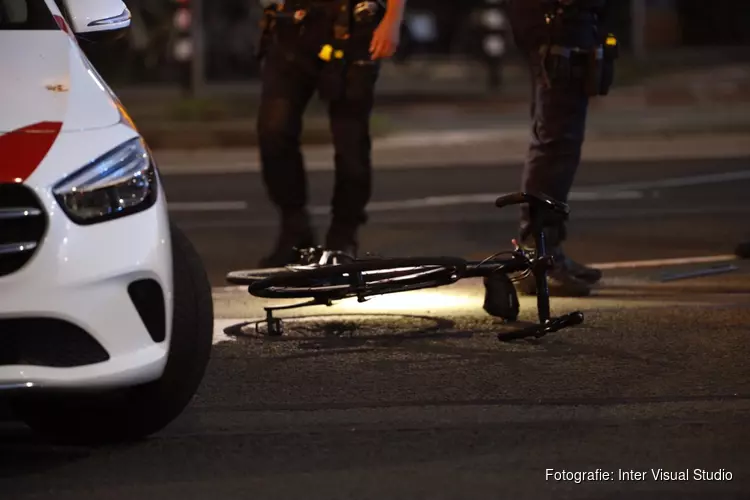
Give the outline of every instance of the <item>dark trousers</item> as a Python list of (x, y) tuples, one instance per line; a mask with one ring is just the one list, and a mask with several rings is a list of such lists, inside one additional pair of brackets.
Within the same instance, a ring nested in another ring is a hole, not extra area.
[(372, 64), (350, 64), (344, 73), (340, 62), (325, 62), (317, 58), (321, 45), (330, 42), (328, 20), (311, 20), (305, 25), (304, 34), (288, 33), (270, 47), (262, 71), (262, 96), (257, 124), (263, 177), (270, 198), (285, 218), (303, 215), (308, 202), (308, 184), (300, 143), (305, 109), (316, 91), (326, 97), (334, 150), (335, 182), (331, 205), (334, 226), (354, 228), (367, 221), (365, 208), (370, 199), (372, 187), (371, 142), (369, 123), (373, 104), (378, 68)]
[[(539, 192), (566, 203), (581, 159), (581, 151), (584, 140), (589, 99), (585, 87), (585, 61), (573, 61), (570, 78), (553, 78), (551, 87), (546, 87), (541, 76), (541, 69), (542, 60), (537, 51), (528, 51), (526, 56), (531, 72), (532, 89), (531, 112), (531, 140), (522, 176), (522, 191)], [(563, 220), (555, 226), (551, 227), (545, 232), (548, 244), (557, 247), (566, 237), (566, 227)], [(529, 210), (525, 207), (521, 210), (520, 237), (524, 243), (532, 243), (529, 224)]]

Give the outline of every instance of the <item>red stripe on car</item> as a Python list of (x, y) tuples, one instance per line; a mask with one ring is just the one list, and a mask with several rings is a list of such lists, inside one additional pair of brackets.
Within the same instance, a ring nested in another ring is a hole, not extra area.
[(47, 155), (62, 130), (62, 122), (40, 122), (0, 135), (0, 179), (0, 183), (13, 182), (17, 183), (24, 182), (37, 168)]
[(70, 32), (69, 28), (65, 19), (61, 16), (53, 15), (55, 16), (53, 16), (59, 28), (63, 31), (68, 34), (70, 34)]

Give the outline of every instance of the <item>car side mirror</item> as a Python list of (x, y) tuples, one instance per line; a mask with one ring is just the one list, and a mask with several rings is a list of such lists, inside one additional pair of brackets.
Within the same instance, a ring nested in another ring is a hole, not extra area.
[(121, 0), (63, 0), (72, 30), (77, 37), (88, 42), (112, 41), (120, 38), (126, 34), (131, 22), (131, 14), (125, 3)]

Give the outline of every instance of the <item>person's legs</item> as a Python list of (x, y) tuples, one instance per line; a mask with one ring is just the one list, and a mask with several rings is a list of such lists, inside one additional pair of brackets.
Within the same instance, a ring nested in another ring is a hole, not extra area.
[[(584, 140), (589, 99), (585, 90), (582, 65), (572, 64), (570, 77), (552, 78), (551, 86), (546, 86), (541, 76), (541, 60), (537, 53), (530, 54), (530, 65), (532, 70), (533, 92), (531, 111), (532, 115), (531, 141), (522, 177), (521, 190), (541, 193), (563, 202), (567, 201), (581, 158), (581, 151)], [(562, 294), (584, 295), (591, 291), (586, 283), (596, 281), (601, 277), (598, 272), (575, 263), (564, 257), (561, 246), (566, 237), (566, 228), (564, 220), (544, 231), (550, 251), (558, 256), (561, 262), (551, 273), (550, 291)], [(533, 237), (531, 233), (529, 209), (525, 206), (521, 212), (519, 241), (522, 246), (533, 247)]]
[(279, 210), (281, 222), (281, 230), (272, 252), (259, 263), (263, 267), (273, 267), (286, 265), (294, 261), (297, 254), (295, 249), (313, 246), (315, 242), (307, 211), (307, 181), (300, 143), (304, 112), (315, 90), (316, 80), (313, 68), (307, 68), (301, 60), (290, 59), (291, 52), (286, 52), (277, 47), (269, 53), (262, 71), (262, 93), (257, 125), (263, 178), (269, 198)]
[(335, 184), (331, 202), (332, 220), (326, 239), (326, 246), (331, 249), (357, 253), (357, 232), (359, 227), (367, 221), (366, 207), (371, 197), (372, 183), (370, 120), (374, 97), (374, 88), (377, 77), (378, 69), (376, 65), (352, 65), (348, 70), (345, 94), (341, 99), (332, 101), (329, 105), (330, 124), (335, 152)]
[[(531, 140), (522, 176), (522, 190), (543, 193), (562, 202), (566, 202), (580, 162), (582, 145), (584, 141), (588, 102), (581, 79), (562, 80), (547, 88), (536, 79), (534, 89)], [(558, 246), (565, 238), (565, 224), (561, 222), (557, 227), (549, 229), (549, 245)], [(521, 238), (525, 241), (530, 238), (528, 209), (523, 209), (521, 219)]]

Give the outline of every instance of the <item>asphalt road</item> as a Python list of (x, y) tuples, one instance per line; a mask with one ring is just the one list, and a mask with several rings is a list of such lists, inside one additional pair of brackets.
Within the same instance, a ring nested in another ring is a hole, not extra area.
[[(582, 261), (599, 262), (693, 256), (732, 252), (738, 239), (750, 233), (746, 220), (750, 209), (750, 158), (734, 160), (585, 164), (581, 167), (575, 187), (576, 194), (571, 201), (571, 215), (569, 253)], [(371, 220), (361, 233), (361, 251), (391, 256), (424, 255), (453, 255), (483, 257), (508, 248), (515, 231), (518, 210), (514, 207), (498, 210), (493, 205), (494, 195), (518, 190), (520, 170), (511, 166), (496, 168), (458, 166), (454, 168), (385, 170), (376, 172)], [(272, 246), (276, 231), (276, 214), (266, 197), (259, 173), (167, 177), (165, 181), (169, 202), (181, 210), (174, 212), (174, 219), (190, 236), (204, 257), (214, 284), (220, 287), (228, 270), (255, 266), (259, 258)], [(310, 202), (317, 212), (316, 221), (321, 237), (325, 232), (333, 175), (329, 172), (316, 172), (309, 175)], [(438, 197), (431, 207), (405, 208), (410, 200), (423, 204), (427, 197)], [(215, 203), (230, 203), (230, 211)]]
[[(203, 388), (190, 409), (166, 431), (142, 444), (102, 449), (52, 447), (37, 441), (16, 422), (0, 423), (0, 497), (12, 499), (191, 499), (303, 498), (307, 499), (626, 498), (652, 499), (743, 498), (750, 496), (750, 370), (747, 363), (750, 352), (750, 265), (738, 261), (730, 274), (662, 284), (662, 273), (693, 270), (707, 265), (618, 268), (617, 261), (729, 254), (738, 240), (748, 234), (750, 158), (731, 161), (584, 165), (577, 182), (569, 253), (584, 261), (614, 263), (601, 290), (588, 299), (555, 299), (554, 311), (584, 310), (585, 325), (532, 342), (498, 344), (494, 334), (506, 328), (481, 312), (482, 285), (471, 281), (426, 294), (418, 292), (363, 304), (288, 313), (287, 335), (275, 341), (256, 334), (251, 320), (258, 317), (262, 304), (234, 291), (217, 291), (218, 342)], [(373, 219), (363, 233), (363, 249), (389, 255), (485, 255), (507, 248), (515, 225), (515, 209), (497, 210), (477, 196), (515, 190), (518, 170), (459, 167), (377, 172)], [(167, 177), (167, 196), (179, 209), (174, 215), (202, 253), (215, 286), (222, 286), (225, 271), (254, 265), (274, 236), (274, 219), (257, 174)], [(311, 176), (311, 201), (324, 213), (332, 176), (324, 172)], [(582, 482), (548, 479), (547, 471), (600, 474)], [(403, 208), (408, 200), (448, 196), (428, 208)], [(660, 469), (671, 474), (688, 470), (688, 480), (658, 480), (652, 475)], [(523, 320), (533, 319), (533, 301), (523, 298)], [(639, 480), (625, 480), (618, 471), (645, 471)], [(696, 468), (720, 478), (712, 481), (695, 479)], [(232, 202), (219, 210), (208, 202)], [(609, 472), (612, 480), (596, 480)]]

